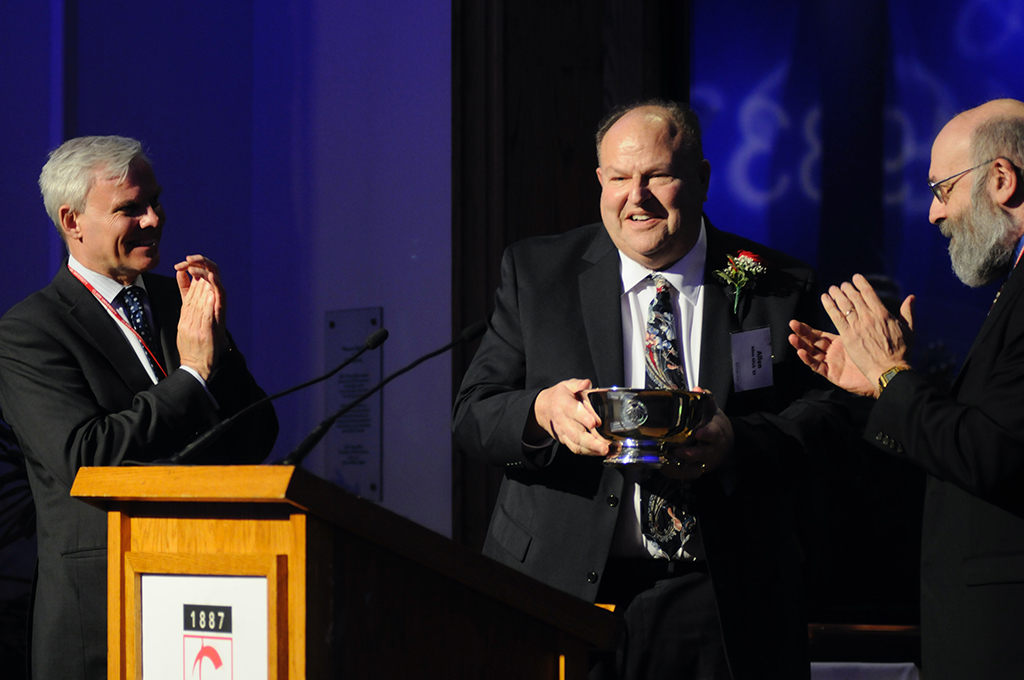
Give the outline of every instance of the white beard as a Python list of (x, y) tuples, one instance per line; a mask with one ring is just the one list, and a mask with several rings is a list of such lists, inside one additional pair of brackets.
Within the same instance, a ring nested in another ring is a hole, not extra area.
[(956, 217), (947, 217), (940, 225), (941, 233), (951, 240), (948, 248), (954, 273), (963, 283), (971, 287), (981, 287), (1008, 272), (1018, 239), (1018, 229), (1013, 219), (996, 204), (989, 195), (984, 182), (972, 186), (971, 207)]

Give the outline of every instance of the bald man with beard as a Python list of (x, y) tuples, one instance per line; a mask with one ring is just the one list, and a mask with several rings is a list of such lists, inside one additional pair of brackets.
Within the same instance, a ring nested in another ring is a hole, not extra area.
[(824, 333), (794, 320), (790, 341), (806, 365), (848, 391), (877, 398), (863, 435), (882, 449), (916, 464), (928, 473), (922, 532), (921, 597), (923, 675), (931, 680), (1024, 678), (1024, 473), (1024, 271), (1018, 271), (1024, 225), (1024, 102), (1005, 99), (992, 101), (956, 116), (941, 130), (932, 147), (929, 183), (934, 195), (928, 219), (950, 240), (949, 251), (955, 273), (967, 286), (981, 286), (1007, 277), (949, 393), (932, 385), (910, 363), (909, 350), (913, 337), (913, 295), (904, 300), (899, 316), (889, 314), (867, 281), (859, 274), (821, 297), (839, 335)]

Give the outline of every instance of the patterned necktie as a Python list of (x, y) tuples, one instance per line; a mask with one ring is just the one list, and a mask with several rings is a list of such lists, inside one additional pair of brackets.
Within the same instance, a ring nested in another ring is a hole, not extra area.
[[(691, 537), (696, 527), (696, 518), (684, 511), (692, 499), (688, 483), (670, 479), (657, 475), (651, 475), (641, 481), (641, 520), (643, 535), (660, 546), (660, 553), (655, 557), (674, 558)], [(662, 275), (656, 274), (651, 277), (656, 287), (656, 294), (648, 309), (645, 346), (646, 384), (647, 389), (685, 389), (687, 385), (684, 365), (680, 359), (676, 341), (676, 327), (671, 298), (671, 286)]]
[[(126, 309), (129, 323), (142, 339), (150, 351), (156, 351), (153, 334), (147, 317), (144, 304), (145, 298), (145, 290), (135, 286), (128, 286), (123, 288), (119, 296)], [(163, 372), (147, 351), (147, 356), (155, 374), (159, 379)]]
[(671, 286), (662, 275), (656, 274), (651, 277), (656, 287), (656, 294), (648, 309), (645, 345), (646, 387), (654, 389), (665, 389), (686, 388), (687, 384), (684, 368), (677, 348), (675, 322), (671, 299)]

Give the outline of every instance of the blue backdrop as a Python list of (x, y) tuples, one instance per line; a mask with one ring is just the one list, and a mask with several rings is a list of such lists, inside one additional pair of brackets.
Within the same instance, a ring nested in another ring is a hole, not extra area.
[(904, 292), (918, 295), (917, 319), (922, 352), (929, 342), (943, 340), (957, 360), (962, 360), (992, 298), (993, 290), (970, 291), (952, 275), (944, 239), (926, 219), (931, 195), (926, 185), (931, 141), (955, 113), (995, 97), (1024, 98), (1024, 0), (797, 0), (771, 3), (737, 0), (726, 13), (714, 2), (695, 2), (692, 98), (705, 126), (705, 153), (713, 165), (709, 216), (721, 227), (742, 233), (798, 256), (816, 266), (824, 283), (836, 283), (858, 272), (890, 276)]

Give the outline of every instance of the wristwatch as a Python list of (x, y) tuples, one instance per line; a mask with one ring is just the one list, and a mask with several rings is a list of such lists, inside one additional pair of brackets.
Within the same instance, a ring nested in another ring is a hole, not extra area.
[(879, 390), (880, 394), (893, 378), (900, 372), (910, 370), (910, 366), (894, 366), (881, 374), (878, 380)]

